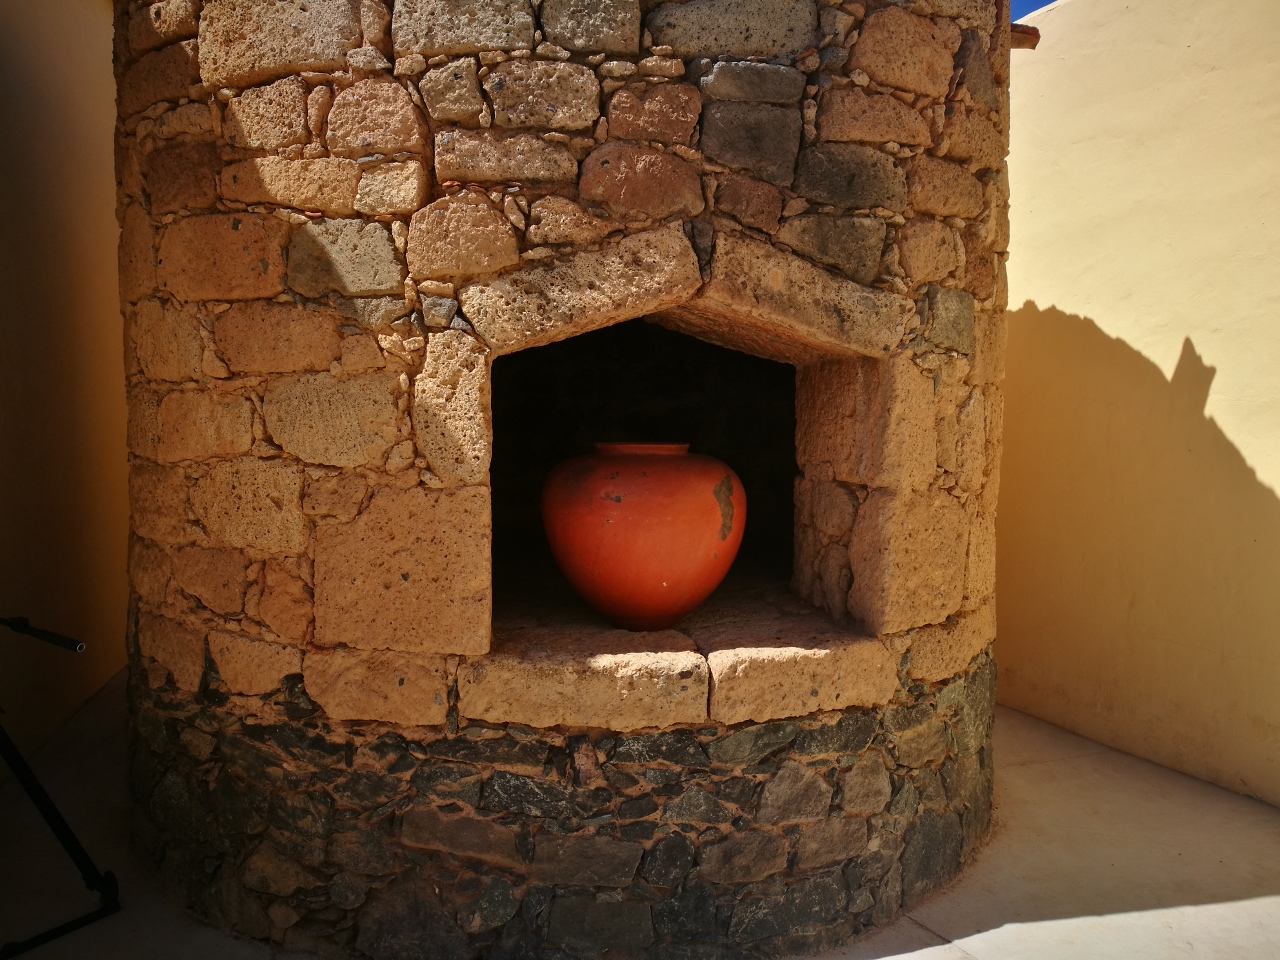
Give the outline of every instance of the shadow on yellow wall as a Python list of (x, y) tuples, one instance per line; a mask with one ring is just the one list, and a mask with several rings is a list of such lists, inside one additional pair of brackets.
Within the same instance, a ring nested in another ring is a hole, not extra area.
[(1000, 700), (1103, 742), (1239, 791), (1280, 804), (1280, 499), (1261, 482), (1213, 420), (1203, 414), (1215, 370), (1205, 365), (1188, 339), (1171, 380), (1136, 350), (1104, 333), (1093, 321), (1029, 303), (1010, 313), (1005, 438), (998, 530)]
[(0, 628), (0, 719), (28, 752), (61, 724), (124, 663), (127, 516), (122, 339), (117, 290), (112, 145), (114, 114), (110, 7), (90, 0), (51, 0), (35, 4), (0, 0), (0, 263), (0, 585), (0, 616), (26, 615), (33, 623), (85, 641), (88, 651), (77, 656)]

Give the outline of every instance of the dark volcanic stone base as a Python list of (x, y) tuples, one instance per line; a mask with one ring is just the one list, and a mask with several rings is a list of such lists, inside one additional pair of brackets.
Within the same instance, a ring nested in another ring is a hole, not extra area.
[(326, 956), (369, 956), (374, 960), (595, 957), (606, 951), (663, 960), (775, 956), (829, 947), (885, 920), (953, 876), (990, 825), (992, 786), (990, 734), (995, 664), (983, 653), (964, 675), (942, 684), (905, 686), (890, 706), (730, 728), (712, 725), (635, 734), (478, 725), (419, 728), (329, 721), (297, 682), (264, 697), (228, 697), (211, 669), (205, 690), (193, 698), (168, 684), (153, 690), (135, 661), (131, 691), (135, 728), (131, 779), (141, 814), (136, 835), (176, 895), (200, 916), (237, 932)]

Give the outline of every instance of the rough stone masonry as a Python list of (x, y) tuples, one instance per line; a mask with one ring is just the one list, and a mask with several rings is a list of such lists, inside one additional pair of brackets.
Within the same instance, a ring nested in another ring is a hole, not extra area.
[[(773, 955), (835, 942), (885, 919), (953, 874), (989, 826), (994, 559), (1008, 235), (1008, 10), (1004, 0), (697, 0), (659, 5), (646, 0), (116, 0), (118, 214), (129, 411), (132, 705), (140, 839), (187, 905), (221, 925), (295, 949), (394, 960), (429, 950), (450, 957)], [(711, 342), (797, 366), (794, 595), (657, 634), (494, 627), (490, 573), (490, 369), (493, 358), (641, 316)]]

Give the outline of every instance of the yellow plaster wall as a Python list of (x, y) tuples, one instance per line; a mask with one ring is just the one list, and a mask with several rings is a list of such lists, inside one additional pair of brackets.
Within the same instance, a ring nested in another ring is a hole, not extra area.
[(1011, 307), (1003, 476), (999, 518), (999, 697), (1003, 702), (1106, 743), (1245, 793), (1280, 803), (1280, 299), (1280, 4), (1275, 0), (1063, 0), (1025, 19), (1043, 31), (1039, 50), (1013, 52)]
[(0, 522), (0, 616), (26, 615), (34, 623), (85, 641), (88, 651), (77, 656), (0, 629), (0, 720), (25, 750), (32, 750), (124, 664), (127, 513), (122, 337), (117, 290), (113, 158), (114, 84), (111, 69), (111, 9), (108, 0), (0, 0), (0, 219)]

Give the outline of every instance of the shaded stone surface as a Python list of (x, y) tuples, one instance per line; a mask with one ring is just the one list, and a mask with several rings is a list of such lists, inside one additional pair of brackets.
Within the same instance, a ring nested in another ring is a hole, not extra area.
[(562, 837), (544, 833), (536, 837), (533, 864), (533, 875), (536, 880), (547, 884), (567, 886), (583, 886), (624, 887), (632, 881), (645, 849), (638, 844), (621, 842), (604, 837)]
[(800, 112), (794, 108), (774, 105), (726, 102), (710, 102), (703, 109), (700, 147), (709, 159), (736, 169), (746, 170), (762, 180), (781, 186), (791, 186), (795, 174), (796, 160), (800, 146), (802, 121)]
[(789, 245), (797, 252), (819, 262), (836, 268), (850, 278), (864, 285), (870, 284), (878, 274), (886, 231), (885, 222), (874, 218), (802, 215), (788, 219), (774, 235), (776, 241)]
[(428, 884), (409, 875), (405, 875), (383, 888), (372, 893), (359, 914), (356, 946), (376, 960), (407, 960), (426, 955), (443, 960), (462, 960), (468, 955), (467, 942), (449, 915), (442, 907)]
[(698, 862), (699, 875), (715, 883), (744, 883), (758, 881), (785, 869), (788, 855), (788, 844), (783, 836), (754, 830), (731, 834), (728, 838), (701, 849)]
[(775, 104), (797, 104), (804, 93), (805, 75), (794, 68), (773, 64), (736, 61), (720, 61), (699, 79), (699, 89), (707, 99)]
[(741, 943), (769, 937), (776, 937), (802, 927), (828, 921), (838, 914), (847, 904), (847, 892), (842, 879), (838, 874), (797, 881), (781, 896), (744, 900), (735, 908), (728, 935)]
[(662, 5), (647, 16), (645, 23), (656, 44), (672, 47), (675, 56), (685, 58), (703, 55), (713, 56), (727, 54), (738, 57), (794, 55), (816, 44), (817, 12), (813, 0), (694, 0), (688, 3)]
[(708, 749), (708, 754), (715, 763), (730, 766), (740, 766), (754, 763), (790, 744), (798, 736), (800, 725), (792, 720), (746, 726), (714, 742)]
[(881, 207), (897, 212), (904, 210), (908, 204), (906, 175), (896, 160), (879, 150), (863, 145), (829, 143), (809, 147), (800, 152), (794, 186), (797, 193), (811, 200), (849, 209), (866, 209)]
[(654, 934), (649, 905), (632, 901), (601, 902), (589, 897), (558, 896), (552, 904), (547, 937), (549, 941), (571, 950), (636, 950), (645, 948), (653, 942)]
[(940, 813), (926, 810), (915, 825), (907, 832), (905, 847), (902, 854), (902, 893), (904, 904), (910, 905), (931, 890), (942, 884), (959, 870), (962, 841), (961, 820), (952, 812)]
[(644, 879), (657, 886), (672, 888), (678, 886), (692, 868), (696, 851), (693, 843), (684, 833), (674, 832), (659, 838), (645, 854), (641, 872)]

